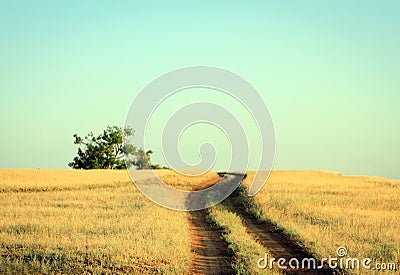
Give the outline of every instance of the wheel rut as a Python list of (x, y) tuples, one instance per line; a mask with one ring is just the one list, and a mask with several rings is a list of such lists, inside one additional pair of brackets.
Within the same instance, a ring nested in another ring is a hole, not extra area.
[[(292, 269), (288, 265), (288, 261), (293, 258), (297, 259), (301, 265), (303, 259), (308, 259), (315, 258), (311, 253), (307, 252), (306, 249), (297, 244), (272, 224), (267, 222), (260, 223), (253, 217), (246, 212), (243, 206), (239, 206), (232, 202), (227, 203), (229, 210), (239, 216), (245, 226), (248, 233), (268, 251), (274, 256), (276, 265), (276, 262), (279, 258), (283, 258), (286, 260), (285, 268), (280, 271), (286, 274), (335, 274), (333, 270), (327, 267), (324, 267), (319, 269), (309, 268), (309, 267), (306, 261), (305, 268)], [(321, 264), (316, 259), (316, 268)], [(269, 260), (268, 258), (267, 268), (269, 268)]]
[[(189, 270), (189, 274), (235, 274), (235, 272), (231, 266), (231, 256), (229, 253), (228, 243), (222, 237), (223, 231), (214, 224), (207, 222), (207, 210), (198, 210), (189, 212), (189, 227), (191, 239), (191, 250), (192, 254), (191, 265)], [(193, 187), (193, 190), (199, 190), (204, 189), (218, 182), (221, 178), (217, 178)]]
[(230, 263), (232, 259), (228, 253), (228, 245), (224, 240), (222, 236), (222, 231), (215, 225), (208, 223), (206, 219), (207, 214), (206, 210), (200, 210), (198, 211), (194, 211), (190, 213), (190, 232), (192, 240), (191, 248), (193, 257), (192, 258), (192, 264), (189, 273), (192, 274), (235, 274), (235, 272), (232, 268)]
[[(190, 233), (192, 241), (191, 248), (192, 254), (191, 264), (189, 274), (236, 274), (231, 265), (232, 258), (229, 254), (228, 244), (223, 238), (223, 232), (217, 226), (207, 222), (207, 210), (190, 211), (189, 223)], [(290, 268), (287, 263), (291, 258), (296, 258), (301, 265), (303, 259), (309, 259), (316, 258), (303, 247), (299, 245), (272, 224), (267, 222), (259, 223), (253, 216), (246, 212), (244, 206), (237, 203), (237, 195), (233, 194), (226, 200), (226, 205), (230, 211), (240, 217), (248, 233), (268, 251), (276, 260), (280, 258), (286, 259), (285, 268), (280, 270), (285, 274), (343, 274), (343, 272), (339, 272), (326, 267), (317, 269), (311, 268)], [(200, 190), (208, 187), (218, 182), (218, 178), (194, 187), (193, 190)], [(321, 264), (316, 260), (316, 268)], [(238, 174), (238, 178), (243, 178), (243, 175)], [(268, 261), (267, 268), (270, 265)], [(233, 177), (233, 181), (237, 180)]]

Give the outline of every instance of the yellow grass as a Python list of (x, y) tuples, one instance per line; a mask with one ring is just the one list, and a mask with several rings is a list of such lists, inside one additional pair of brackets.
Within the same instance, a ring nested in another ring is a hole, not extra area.
[[(375, 177), (355, 177), (343, 176), (335, 172), (313, 171), (274, 171), (262, 190), (254, 198), (253, 212), (259, 212), (262, 219), (271, 220), (288, 232), (320, 257), (336, 256), (336, 249), (340, 246), (346, 247), (348, 251), (348, 257), (371, 258), (374, 262), (392, 262), (399, 263), (400, 257), (400, 181), (391, 180)], [(245, 183), (249, 185), (255, 173), (249, 173)]]
[[(143, 196), (132, 183), (126, 171), (95, 170), (89, 171), (71, 170), (67, 171), (39, 170), (0, 170), (0, 273), (13, 271), (19, 273), (92, 273), (175, 273), (179, 274), (187, 272), (190, 261), (190, 239), (188, 227), (187, 213), (169, 210), (155, 204)], [(167, 177), (170, 184), (178, 186), (187, 179), (169, 171), (160, 171), (162, 177)], [(217, 175), (210, 173), (197, 181), (208, 179)]]
[[(75, 190), (79, 189), (112, 187), (116, 184), (121, 185), (130, 185), (132, 182), (128, 173), (126, 170), (50, 170), (28, 169), (2, 169), (0, 172), (0, 192), (37, 191)], [(192, 186), (217, 177), (217, 173), (209, 172), (205, 173), (200, 176), (191, 176), (175, 172), (172, 170), (158, 169), (160, 170), (154, 170), (155, 174), (167, 184), (179, 189), (186, 190), (190, 190)], [(146, 171), (137, 171), (134, 173), (140, 173)]]
[[(187, 213), (165, 209), (148, 200), (133, 185), (126, 171), (28, 170), (0, 170), (0, 273), (14, 271), (18, 273), (108, 273), (186, 273), (190, 262), (190, 239), (188, 227)], [(273, 221), (302, 243), (319, 257), (336, 256), (337, 246), (345, 246), (348, 250), (348, 256), (361, 258), (370, 257), (375, 262), (400, 262), (400, 228), (398, 224), (400, 217), (400, 181), (389, 180), (375, 177), (346, 177), (334, 172), (310, 171), (275, 171), (261, 191), (254, 197), (253, 212), (259, 213), (261, 218)], [(217, 176), (213, 173), (207, 173), (201, 178), (179, 175), (167, 170), (158, 170), (158, 175), (169, 184), (183, 190)], [(211, 211), (223, 226), (231, 229), (232, 234), (244, 230), (233, 214), (227, 214), (222, 205)], [(245, 245), (247, 241), (245, 234), (231, 235), (231, 243), (237, 245), (237, 254), (245, 251), (243, 255), (250, 255)], [(245, 183), (249, 184), (255, 173), (249, 173)]]

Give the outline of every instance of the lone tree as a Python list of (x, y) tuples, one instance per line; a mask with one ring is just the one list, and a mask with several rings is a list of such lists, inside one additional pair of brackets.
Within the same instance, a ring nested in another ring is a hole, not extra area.
[[(128, 138), (134, 135), (133, 129), (129, 128), (124, 128), (116, 126), (108, 126), (100, 135), (96, 136), (91, 132), (84, 138), (82, 138), (76, 134), (73, 135), (75, 144), (79, 146), (77, 154), (72, 161), (67, 165), (75, 169), (119, 169), (130, 168), (134, 166), (138, 169), (147, 169), (151, 168), (150, 155), (153, 151), (148, 151), (145, 153), (141, 148), (139, 149), (133, 145), (128, 143), (124, 143)], [(126, 154), (127, 158), (125, 163), (124, 156)]]

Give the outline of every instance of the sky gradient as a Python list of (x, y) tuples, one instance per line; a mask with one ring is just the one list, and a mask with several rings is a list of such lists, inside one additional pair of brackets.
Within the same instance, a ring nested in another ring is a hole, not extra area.
[(0, 168), (21, 168), (66, 169), (76, 152), (72, 137), (74, 133), (84, 135), (91, 131), (98, 133), (108, 125), (123, 125), (127, 111), (136, 94), (147, 84), (159, 75), (177, 68), (194, 65), (209, 65), (227, 69), (240, 75), (251, 83), (262, 94), (271, 112), (276, 130), (276, 156), (274, 169), (313, 169), (334, 170), (349, 175), (373, 175), (400, 179), (400, 16), (400, 1), (251, 1), (203, 1), (193, 4), (181, 1), (5, 1), (0, 2), (0, 114), (2, 125), (0, 140)]

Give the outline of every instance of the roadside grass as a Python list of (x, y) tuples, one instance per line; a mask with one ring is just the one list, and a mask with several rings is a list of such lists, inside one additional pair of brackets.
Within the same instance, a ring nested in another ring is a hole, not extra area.
[[(375, 263), (396, 263), (398, 267), (400, 263), (400, 228), (398, 224), (400, 220), (400, 181), (384, 179), (376, 177), (354, 176), (343, 176), (338, 173), (321, 171), (273, 171), (269, 179), (261, 190), (255, 197), (247, 199), (247, 211), (261, 221), (267, 220), (277, 225), (300, 244), (319, 257), (337, 256), (336, 251), (339, 246), (347, 247), (348, 254), (344, 257), (357, 257), (361, 260), (367, 257), (372, 259), (371, 267), (374, 267)], [(251, 184), (255, 172), (250, 172), (244, 182), (247, 187)], [(357, 273), (356, 270), (348, 269), (345, 271)]]
[(226, 204), (230, 202), (225, 201), (208, 209), (208, 219), (223, 229), (224, 233), (223, 237), (229, 245), (230, 250), (233, 255), (232, 266), (237, 274), (283, 274), (273, 269), (259, 269), (257, 266), (258, 259), (264, 257), (266, 252), (269, 258), (273, 257), (250, 235), (248, 233), (240, 218), (236, 214), (229, 211)]
[[(72, 274), (92, 273), (97, 274), (144, 274), (164, 273), (184, 274), (188, 270), (191, 255), (187, 213), (174, 211), (158, 206), (143, 196), (132, 183), (126, 171), (94, 170), (90, 171), (62, 170), (0, 170), (0, 273), (39, 274), (57, 273)], [(170, 171), (165, 171), (163, 176), (169, 176), (170, 184), (179, 185), (180, 175), (170, 176)], [(206, 181), (207, 177), (198, 181)]]

